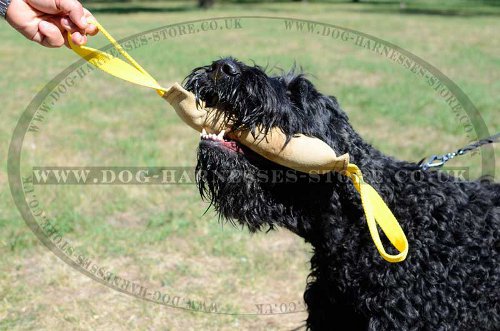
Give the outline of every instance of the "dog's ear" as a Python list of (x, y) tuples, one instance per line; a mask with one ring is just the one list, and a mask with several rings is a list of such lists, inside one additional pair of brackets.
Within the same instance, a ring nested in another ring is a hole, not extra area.
[(285, 78), (286, 92), (293, 105), (306, 116), (313, 116), (317, 115), (330, 116), (346, 116), (344, 112), (340, 110), (340, 107), (335, 97), (325, 96), (318, 91), (311, 81), (306, 78), (303, 74), (298, 74), (300, 75), (289, 76)]
[(299, 108), (304, 109), (304, 106), (315, 100), (318, 93), (313, 84), (303, 75), (299, 74), (300, 75), (290, 75), (285, 78), (286, 90), (288, 96), (294, 105), (295, 105)]

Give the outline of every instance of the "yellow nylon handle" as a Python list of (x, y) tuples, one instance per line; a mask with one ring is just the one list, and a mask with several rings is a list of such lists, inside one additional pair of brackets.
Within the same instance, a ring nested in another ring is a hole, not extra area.
[[(349, 164), (345, 173), (353, 182), (356, 189), (360, 194), (363, 208), (365, 213), (369, 230), (376, 247), (382, 257), (389, 262), (401, 262), (406, 258), (408, 251), (408, 242), (402, 229), (395, 217), (377, 192), (368, 184), (364, 182), (360, 169), (355, 164)], [(90, 21), (89, 23), (96, 25), (109, 41), (129, 63), (126, 62), (110, 54), (85, 46), (79, 46), (72, 43), (70, 34), (68, 32), (68, 38), (69, 44), (72, 50), (93, 65), (102, 70), (116, 77), (130, 82), (139, 85), (155, 89), (160, 96), (161, 96), (170, 89), (163, 87), (143, 68), (128, 54), (106, 30), (97, 21)], [(392, 244), (400, 253), (396, 255), (387, 254), (383, 246), (377, 228), (377, 224), (379, 225)]]
[[(352, 180), (355, 188), (360, 193), (362, 204), (370, 233), (376, 247), (380, 255), (387, 261), (392, 263), (404, 261), (408, 253), (409, 245), (406, 237), (400, 225), (390, 210), (375, 189), (364, 181), (360, 170), (355, 164), (349, 164), (346, 171), (346, 175)], [(377, 227), (377, 223), (392, 244), (400, 253), (395, 255), (392, 255), (386, 252), (381, 241)]]
[(118, 51), (129, 63), (126, 62), (112, 55), (90, 47), (76, 45), (71, 40), (71, 36), (68, 32), (68, 41), (72, 50), (80, 56), (99, 69), (104, 71), (118, 78), (131, 82), (131, 83), (155, 89), (161, 97), (169, 89), (163, 87), (143, 68), (131, 57), (109, 33), (96, 21), (90, 21), (88, 22), (95, 25)]

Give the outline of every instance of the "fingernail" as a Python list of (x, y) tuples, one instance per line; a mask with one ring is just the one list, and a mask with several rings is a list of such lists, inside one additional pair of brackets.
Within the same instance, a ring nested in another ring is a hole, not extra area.
[(87, 25), (88, 23), (86, 18), (84, 17), (82, 17), (81, 20), (82, 25), (85, 27), (87, 27)]
[(75, 44), (80, 45), (82, 45), (82, 35), (78, 32), (76, 32), (72, 34), (72, 38), (75, 43)]
[(61, 24), (66, 28), (68, 29), (70, 28), (70, 24), (68, 19), (66, 18), (62, 18), (61, 20)]

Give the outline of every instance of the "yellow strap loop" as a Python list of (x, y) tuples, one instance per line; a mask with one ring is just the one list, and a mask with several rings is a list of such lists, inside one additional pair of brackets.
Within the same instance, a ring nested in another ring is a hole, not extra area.
[[(407, 256), (409, 245), (406, 237), (400, 225), (390, 210), (379, 195), (372, 186), (364, 182), (362, 174), (359, 168), (353, 164), (349, 164), (345, 173), (352, 181), (356, 189), (360, 194), (362, 204), (370, 233), (376, 247), (380, 254), (386, 261), (394, 263), (403, 261)], [(381, 241), (377, 227), (377, 223), (392, 244), (400, 253), (396, 255), (388, 254), (385, 250)]]
[(155, 89), (161, 97), (169, 89), (163, 87), (123, 49), (119, 43), (96, 21), (90, 21), (88, 22), (96, 26), (117, 50), (129, 63), (126, 62), (112, 55), (87, 46), (80, 46), (73, 43), (71, 39), (71, 35), (68, 32), (68, 41), (72, 50), (87, 61), (98, 68), (118, 78), (131, 82), (131, 83)]
[[(360, 169), (355, 164), (349, 164), (345, 173), (352, 181), (356, 190), (360, 193), (362, 204), (371, 236), (380, 255), (388, 262), (401, 262), (406, 258), (408, 251), (408, 242), (404, 233), (397, 220), (377, 192), (368, 184), (364, 182)], [(131, 82), (131, 83), (155, 89), (160, 96), (169, 90), (163, 87), (143, 68), (129, 55), (107, 31), (96, 20), (88, 23), (96, 25), (103, 34), (118, 51), (129, 63), (117, 58), (110, 54), (85, 46), (79, 46), (72, 43), (70, 34), (68, 37), (69, 43), (72, 50), (90, 63), (102, 70), (118, 78)], [(381, 242), (377, 227), (377, 223), (379, 225), (392, 244), (400, 253), (396, 255), (391, 255), (386, 252)]]

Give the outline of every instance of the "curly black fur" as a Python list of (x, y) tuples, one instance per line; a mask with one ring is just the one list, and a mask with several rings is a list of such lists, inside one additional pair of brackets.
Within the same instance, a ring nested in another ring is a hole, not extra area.
[(311, 272), (304, 297), (309, 313), (306, 326), (312, 330), (338, 330), (346, 327), (350, 330), (500, 330), (500, 262), (499, 257), (500, 185), (494, 183), (460, 181), (441, 172), (420, 170), (416, 164), (397, 160), (381, 153), (366, 142), (355, 132), (335, 98), (322, 95), (304, 75), (291, 73), (270, 77), (258, 66), (249, 66), (230, 58), (215, 61), (212, 65), (195, 69), (187, 78), (186, 87), (210, 105), (223, 109), (226, 116), (235, 121), (236, 128), (279, 127), (289, 136), (300, 133), (319, 138), (327, 143), (339, 154), (348, 153), (363, 172), (365, 180), (379, 192), (399, 221), (408, 238), (410, 249), (407, 259), (402, 263), (392, 264), (383, 260), (374, 247), (366, 225), (359, 197), (349, 180), (339, 174), (307, 175), (271, 163), (242, 146), (240, 153), (224, 147), (220, 142), (201, 140), (198, 153), (198, 185), (202, 196), (210, 201), (221, 217), (247, 226), (251, 231), (282, 226), (302, 237), (314, 247), (314, 254), (311, 260)]

